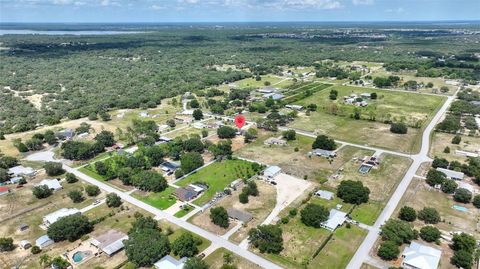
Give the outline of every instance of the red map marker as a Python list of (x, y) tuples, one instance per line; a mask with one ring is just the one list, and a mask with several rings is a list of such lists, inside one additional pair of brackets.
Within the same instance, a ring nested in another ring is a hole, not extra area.
[(236, 126), (240, 129), (244, 126), (246, 120), (244, 116), (240, 114), (235, 117), (235, 122)]

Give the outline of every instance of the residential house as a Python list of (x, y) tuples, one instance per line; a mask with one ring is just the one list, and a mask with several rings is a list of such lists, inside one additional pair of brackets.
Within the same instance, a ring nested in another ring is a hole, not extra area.
[(286, 105), (285, 107), (290, 109), (299, 111), (303, 110), (303, 106), (299, 105)]
[(228, 208), (227, 210), (228, 216), (232, 219), (240, 221), (244, 223), (248, 223), (249, 221), (253, 219), (253, 217), (251, 213), (240, 210), (233, 208)]
[(257, 92), (265, 94), (273, 93), (277, 90), (276, 89), (270, 86), (267, 86), (259, 89), (257, 89)]
[(10, 178), (10, 180), (9, 180), (11, 184), (16, 184), (20, 182), (23, 178), (23, 177), (18, 176), (16, 177)]
[(359, 96), (361, 96), (361, 98), (370, 99), (371, 98), (371, 94), (369, 93), (363, 93)]
[(142, 112), (140, 112), (139, 115), (141, 117), (148, 117), (149, 115), (149, 113), (144, 111)]
[(184, 266), (187, 260), (187, 257), (184, 257), (179, 260), (177, 260), (173, 257), (169, 255), (165, 255), (161, 260), (157, 261), (154, 265), (157, 269), (183, 269)]
[(94, 238), (90, 241), (91, 244), (99, 249), (107, 255), (111, 256), (124, 248), (123, 241), (128, 239), (128, 235), (119, 231), (112, 229), (101, 235)]
[(322, 227), (330, 231), (334, 231), (337, 227), (341, 226), (346, 221), (346, 217), (347, 213), (342, 212), (335, 209), (331, 209), (329, 213), (329, 217), (328, 220), (322, 223), (321, 224)]
[(266, 169), (265, 169), (263, 173), (264, 175), (265, 176), (269, 178), (273, 178), (281, 173), (281, 168), (277, 166), (270, 166)]
[(178, 200), (185, 202), (195, 199), (198, 195), (198, 193), (192, 189), (181, 187), (176, 189), (175, 190), (175, 196), (176, 196)]
[(74, 208), (62, 208), (43, 217), (43, 224), (48, 227), (50, 225), (54, 223), (59, 219), (63, 217), (69, 216), (75, 214), (80, 213), (80, 211), (78, 209)]
[(21, 165), (13, 167), (12, 167), (8, 169), (8, 173), (10, 177), (19, 177), (23, 176), (27, 177), (31, 177), (35, 176), (36, 172), (33, 168), (29, 167), (25, 167)]
[(285, 146), (287, 145), (287, 141), (280, 138), (272, 137), (270, 137), (264, 141), (264, 145), (276, 145)]
[(166, 124), (161, 124), (163, 125), (158, 125), (158, 131), (161, 132), (162, 132), (169, 129), (170, 127), (170, 126)]
[(320, 149), (313, 149), (312, 152), (308, 153), (311, 155), (314, 155), (327, 158), (331, 158), (336, 157), (336, 153), (337, 152), (328, 150)]
[(264, 94), (263, 97), (265, 99), (273, 98), (271, 99), (275, 100), (280, 100), (284, 98), (284, 95), (283, 94), (275, 93), (267, 93), (269, 94)]
[(199, 129), (203, 129), (208, 127), (203, 123), (199, 122), (195, 122), (193, 125), (194, 128)]
[(402, 267), (408, 269), (437, 269), (439, 264), (442, 252), (439, 250), (416, 242), (412, 242), (409, 246), (405, 248), (402, 254), (403, 261), (402, 262)]
[(68, 129), (65, 129), (56, 133), (55, 134), (56, 137), (61, 140), (72, 140), (75, 135), (75, 134), (74, 130), (70, 129), (66, 128)]
[(181, 165), (179, 163), (168, 161), (164, 161), (160, 166), (161, 169), (165, 172), (170, 174), (171, 173), (172, 173), (179, 168), (180, 168)]
[(60, 183), (57, 179), (44, 179), (38, 184), (36, 185), (39, 186), (46, 185), (48, 188), (55, 191), (56, 190), (62, 189), (62, 185)]
[(332, 192), (324, 190), (317, 190), (319, 191), (315, 192), (315, 195), (323, 199), (328, 200), (332, 200), (334, 196), (334, 194)]
[(36, 244), (35, 245), (42, 249), (48, 246), (53, 244), (54, 242), (53, 240), (48, 237), (48, 235), (43, 235), (36, 240)]
[(436, 170), (441, 172), (445, 174), (448, 179), (459, 180), (463, 180), (464, 176), (464, 173), (448, 169), (437, 167)]
[(7, 194), (11, 191), (10, 190), (9, 188), (4, 186), (0, 186), (0, 196), (3, 195)]

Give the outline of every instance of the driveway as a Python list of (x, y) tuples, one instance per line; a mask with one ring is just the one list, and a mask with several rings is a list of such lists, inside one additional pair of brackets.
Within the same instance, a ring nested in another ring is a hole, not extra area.
[(36, 152), (27, 156), (25, 159), (29, 161), (42, 161), (46, 162), (55, 161), (53, 149), (52, 149), (44, 151)]

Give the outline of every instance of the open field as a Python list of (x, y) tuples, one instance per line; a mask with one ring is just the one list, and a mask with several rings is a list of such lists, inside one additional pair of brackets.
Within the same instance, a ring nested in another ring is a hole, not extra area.
[[(331, 164), (326, 158), (314, 157), (309, 158), (307, 153), (311, 151), (311, 146), (314, 140), (313, 138), (297, 134), (297, 139), (293, 141), (288, 141), (288, 145), (284, 146), (271, 145), (273, 146), (264, 145), (264, 141), (270, 137), (282, 136), (280, 132), (275, 134), (261, 131), (256, 141), (249, 144), (234, 154), (242, 157), (254, 160), (271, 165), (278, 165), (286, 173), (301, 178), (305, 176), (310, 179), (320, 182), (324, 182), (332, 174), (347, 162), (354, 157), (362, 157), (365, 153), (361, 150), (357, 148), (347, 146), (340, 149), (337, 153), (337, 156)], [(298, 153), (294, 150), (298, 147)]]
[(221, 192), (232, 182), (237, 179), (247, 179), (251, 177), (255, 174), (252, 167), (252, 163), (241, 160), (227, 160), (220, 162), (216, 162), (183, 179), (176, 183), (179, 186), (184, 187), (192, 183), (199, 182), (205, 182), (209, 187), (201, 196), (193, 201), (194, 204), (199, 205), (203, 205), (212, 199), (217, 192)]
[(387, 154), (382, 154), (380, 157), (380, 166), (376, 169), (371, 169), (369, 173), (365, 174), (361, 174), (358, 170), (361, 164), (361, 161), (353, 159), (343, 167), (343, 171), (339, 173), (337, 178), (331, 178), (326, 184), (327, 186), (336, 187), (342, 180), (359, 180), (371, 190), (370, 199), (367, 204), (363, 204), (355, 208), (352, 213), (352, 217), (356, 220), (369, 225), (373, 224), (386, 203), (407, 170), (411, 162), (409, 159)]
[(209, 264), (211, 269), (218, 269), (224, 264), (224, 260), (223, 258), (225, 253), (229, 253), (232, 255), (233, 259), (232, 265), (233, 263), (239, 269), (261, 269), (261, 267), (235, 254), (224, 248), (219, 248), (205, 258), (206, 263)]
[(137, 191), (133, 194), (134, 197), (146, 203), (159, 209), (164, 210), (176, 203), (176, 199), (173, 193), (176, 189), (170, 186), (163, 191), (158, 193), (157, 193)]
[(238, 81), (237, 80), (234, 84), (239, 88), (256, 88), (265, 87), (265, 82), (270, 82), (272, 87), (280, 88), (284, 88), (289, 86), (290, 85), (294, 82), (285, 78), (274, 75), (262, 75), (260, 81), (256, 81), (255, 78), (249, 78)]
[[(454, 151), (458, 150), (475, 153), (480, 149), (480, 137), (465, 136), (461, 136), (462, 139), (459, 145), (451, 143), (452, 139), (455, 135), (451, 134), (436, 132), (432, 135), (433, 139), (430, 149), (429, 156), (433, 158), (434, 156), (445, 158), (450, 161), (454, 161), (465, 162), (467, 159), (467, 157), (461, 155), (457, 155)], [(450, 149), (450, 153), (444, 153), (444, 150), (447, 145)]]

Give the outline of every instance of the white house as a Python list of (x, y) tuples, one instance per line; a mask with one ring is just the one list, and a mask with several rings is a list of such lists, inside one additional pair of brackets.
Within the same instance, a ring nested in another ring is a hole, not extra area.
[(299, 111), (303, 110), (303, 106), (299, 105), (286, 105), (285, 107), (290, 109)]
[(276, 176), (281, 172), (281, 168), (277, 166), (269, 166), (264, 172), (264, 176), (271, 178), (275, 177)]
[(427, 246), (414, 242), (412, 242), (409, 247), (406, 247), (402, 254), (403, 260), (402, 267), (408, 269), (437, 269), (439, 264), (442, 252), (440, 250)]
[(53, 240), (48, 237), (48, 235), (44, 235), (40, 237), (36, 240), (36, 246), (37, 246), (41, 249), (42, 249), (48, 246), (53, 244), (54, 242)]
[(342, 212), (335, 209), (331, 209), (329, 213), (329, 217), (327, 221), (323, 222), (321, 225), (322, 227), (328, 230), (333, 231), (338, 227), (342, 225), (346, 221), (346, 217), (347, 213)]
[(80, 211), (78, 209), (74, 208), (62, 208), (43, 217), (43, 221), (44, 225), (48, 227), (50, 225), (54, 223), (59, 219), (63, 217), (69, 216), (75, 214), (80, 213)]
[(317, 190), (319, 191), (315, 192), (315, 195), (323, 199), (330, 200), (332, 200), (334, 195), (332, 192), (324, 190)]
[(62, 185), (60, 183), (57, 179), (44, 179), (38, 184), (36, 185), (39, 186), (46, 185), (49, 189), (53, 190), (57, 190), (62, 189)]
[(33, 168), (29, 167), (25, 167), (21, 165), (13, 167), (12, 167), (8, 169), (8, 173), (11, 177), (15, 177), (22, 176), (31, 177), (35, 176), (35, 172), (36, 172)]
[(154, 265), (157, 269), (183, 269), (184, 266), (188, 258), (184, 257), (179, 260), (176, 260), (176, 259), (169, 255), (164, 256), (161, 260), (157, 261)]
[(448, 179), (461, 180), (463, 180), (464, 176), (464, 173), (448, 169), (437, 167), (437, 169), (436, 170), (445, 174)]
[(328, 150), (320, 149), (315, 149), (309, 153), (318, 156), (327, 158), (331, 158), (336, 157), (336, 153), (337, 152)]

